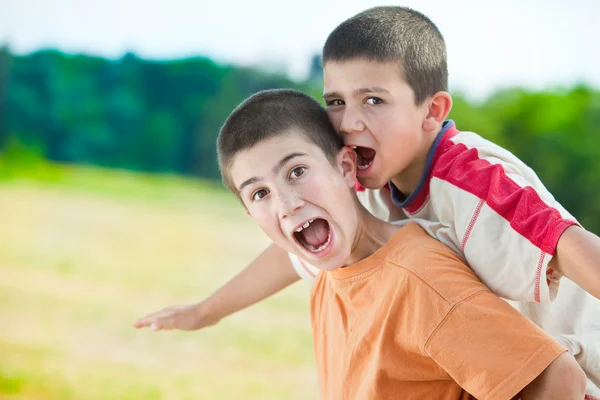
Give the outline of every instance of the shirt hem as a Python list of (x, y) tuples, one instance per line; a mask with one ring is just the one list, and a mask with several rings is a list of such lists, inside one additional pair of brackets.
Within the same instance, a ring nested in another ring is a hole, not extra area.
[(557, 358), (567, 350), (557, 343), (549, 343), (537, 351), (526, 363), (516, 370), (508, 377), (487, 394), (483, 394), (481, 397), (486, 399), (495, 400), (511, 399), (521, 391), (536, 378)]

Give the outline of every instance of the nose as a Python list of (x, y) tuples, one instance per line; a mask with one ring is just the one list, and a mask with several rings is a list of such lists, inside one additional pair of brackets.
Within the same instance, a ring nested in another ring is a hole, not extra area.
[(339, 129), (339, 134), (348, 134), (356, 132), (362, 132), (365, 128), (365, 122), (364, 124), (362, 113), (354, 107), (349, 107), (347, 104), (341, 117)]
[(291, 192), (286, 192), (282, 191), (282, 192), (277, 193), (278, 209), (279, 217), (282, 219), (292, 216), (300, 209), (305, 205), (304, 201), (297, 193)]

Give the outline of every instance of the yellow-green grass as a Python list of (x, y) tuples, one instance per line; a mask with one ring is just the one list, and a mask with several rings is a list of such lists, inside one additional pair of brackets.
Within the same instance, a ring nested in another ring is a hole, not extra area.
[(0, 399), (314, 399), (317, 393), (308, 308), (309, 286), (302, 282), (263, 302), (224, 320), (216, 326), (197, 332), (156, 332), (132, 329), (131, 325), (137, 317), (168, 305), (196, 301), (205, 297), (238, 271), (268, 244), (268, 240), (245, 214), (235, 198), (217, 185), (174, 177), (145, 175), (121, 171), (45, 165), (43, 174), (12, 173), (0, 182)]

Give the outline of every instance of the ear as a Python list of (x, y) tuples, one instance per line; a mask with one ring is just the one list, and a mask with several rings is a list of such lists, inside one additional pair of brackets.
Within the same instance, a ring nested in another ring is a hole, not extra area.
[(452, 98), (449, 93), (443, 91), (439, 91), (432, 96), (427, 102), (428, 106), (427, 113), (422, 126), (424, 131), (433, 131), (437, 132), (447, 117), (452, 107)]
[(355, 186), (356, 180), (357, 155), (355, 151), (351, 148), (345, 145), (339, 152), (337, 156), (337, 163), (339, 170), (342, 174), (349, 187), (353, 188)]

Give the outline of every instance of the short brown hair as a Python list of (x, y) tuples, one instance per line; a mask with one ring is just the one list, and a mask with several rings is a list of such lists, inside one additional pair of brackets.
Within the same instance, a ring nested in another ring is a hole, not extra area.
[(444, 38), (434, 23), (424, 15), (410, 8), (395, 6), (387, 6), (368, 9), (341, 23), (328, 37), (323, 49), (323, 63), (330, 61), (342, 62), (361, 58), (379, 62), (399, 62), (408, 85), (413, 89), (416, 104), (420, 105), (429, 96), (439, 91), (447, 91), (448, 83), (447, 57)]
[(220, 131), (217, 141), (218, 160), (223, 182), (233, 193), (239, 194), (231, 179), (230, 170), (233, 159), (239, 152), (248, 149), (265, 140), (281, 135), (288, 134), (290, 129), (296, 128), (312, 143), (318, 146), (324, 153), (332, 164), (343, 145), (343, 141), (335, 132), (324, 109), (317, 100), (301, 92), (288, 89), (274, 89), (258, 92), (241, 103), (229, 116)]

